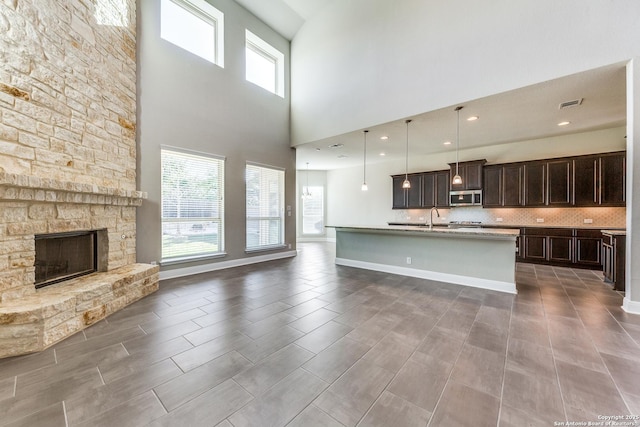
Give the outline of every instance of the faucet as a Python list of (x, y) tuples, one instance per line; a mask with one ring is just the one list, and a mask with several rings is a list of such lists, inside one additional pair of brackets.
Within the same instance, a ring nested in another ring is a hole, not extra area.
[(433, 228), (433, 211), (435, 210), (437, 217), (441, 217), (440, 216), (438, 209), (435, 206), (430, 209), (430, 215), (429, 230), (432, 230)]

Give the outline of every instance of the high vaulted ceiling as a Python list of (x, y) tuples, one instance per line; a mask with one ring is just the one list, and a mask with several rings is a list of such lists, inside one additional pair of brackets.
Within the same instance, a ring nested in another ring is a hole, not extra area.
[[(462, 104), (460, 130), (460, 150), (466, 149), (622, 126), (626, 123), (626, 92), (624, 63), (588, 71), (481, 99), (471, 100)], [(367, 137), (370, 154), (369, 161), (376, 162), (404, 159), (407, 133), (405, 120), (410, 118), (410, 143), (412, 156), (422, 156), (455, 150), (456, 120), (455, 105), (411, 117), (403, 117), (388, 123), (371, 123)], [(297, 152), (297, 168), (304, 169), (308, 161), (311, 169), (322, 170), (356, 166), (362, 162), (363, 128), (348, 133), (296, 146)], [(291, 40), (302, 25), (333, 0), (235, 0), (280, 34)], [(560, 109), (559, 103), (583, 98), (582, 105)], [(476, 122), (467, 122), (466, 118), (473, 115), (481, 117)], [(560, 127), (556, 124), (562, 121), (571, 121), (569, 125)], [(451, 141), (452, 145), (444, 145), (444, 141)], [(381, 140), (381, 136), (388, 136), (387, 140)]]

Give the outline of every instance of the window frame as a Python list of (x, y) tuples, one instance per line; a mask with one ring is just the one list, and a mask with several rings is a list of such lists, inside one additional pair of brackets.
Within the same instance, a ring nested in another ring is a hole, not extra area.
[[(326, 235), (326, 232), (324, 227), (326, 214), (325, 197), (325, 189), (324, 185), (303, 185), (301, 188), (300, 217), (300, 236), (305, 237), (322, 237)], [(312, 197), (320, 197), (321, 206), (319, 215), (323, 225), (322, 229), (316, 233), (305, 232), (305, 204), (310, 201), (308, 198), (304, 197), (304, 191), (305, 187)]]
[[(204, 0), (161, 0), (160, 34), (162, 39), (207, 61), (224, 68), (224, 13), (219, 10)], [(162, 9), (168, 1), (177, 6), (182, 8), (189, 13), (213, 27), (214, 39), (214, 55), (213, 62), (210, 58), (202, 56), (162, 36)]]
[[(274, 250), (286, 248), (285, 235), (285, 227), (286, 223), (285, 210), (285, 203), (286, 169), (270, 165), (247, 161), (245, 168), (245, 252), (247, 253)], [(249, 167), (254, 167), (277, 172), (278, 173), (279, 195), (279, 203), (278, 210), (279, 214), (277, 217), (271, 216), (264, 216), (250, 217), (248, 205), (249, 199), (247, 194), (248, 188), (248, 175)], [(261, 221), (263, 220), (280, 220), (280, 225), (279, 242), (274, 244), (268, 244), (248, 247), (249, 229), (249, 221)]]
[[(168, 222), (192, 222), (205, 221), (216, 222), (219, 224), (218, 231), (218, 250), (214, 252), (203, 252), (198, 254), (179, 256), (169, 256), (165, 257), (164, 250), (164, 246), (161, 241), (161, 252), (160, 265), (168, 265), (204, 259), (218, 258), (226, 255), (225, 248), (225, 241), (226, 237), (225, 228), (225, 180), (226, 158), (223, 156), (175, 147), (165, 145), (161, 145), (160, 180), (160, 190), (161, 194), (160, 201), (161, 239), (164, 234), (164, 224)], [(217, 162), (218, 172), (218, 180), (219, 187), (218, 192), (217, 209), (219, 213), (219, 217), (195, 217), (185, 218), (184, 221), (176, 221), (177, 218), (165, 217), (164, 212), (163, 181), (164, 183), (163, 158), (165, 153), (169, 153), (180, 156), (189, 156), (205, 160), (213, 161)]]
[[(285, 55), (277, 49), (246, 28), (245, 33), (245, 80), (270, 92), (284, 99), (285, 97)], [(266, 59), (273, 61), (275, 69), (275, 82), (274, 86), (275, 90), (273, 91), (260, 85), (259, 83), (249, 80), (247, 76), (247, 71), (248, 63), (246, 60), (246, 50), (250, 50)]]

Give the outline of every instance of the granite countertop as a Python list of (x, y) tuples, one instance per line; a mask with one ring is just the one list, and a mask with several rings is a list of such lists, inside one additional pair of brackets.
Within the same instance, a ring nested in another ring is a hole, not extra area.
[(513, 229), (509, 229), (472, 227), (450, 228), (446, 224), (436, 225), (431, 229), (423, 224), (419, 226), (401, 225), (368, 225), (370, 226), (361, 225), (326, 226), (330, 228), (360, 230), (366, 230), (384, 232), (403, 232), (420, 233), (425, 235), (456, 236), (460, 237), (495, 238), (514, 238), (519, 235), (519, 230)]
[[(622, 231), (622, 234), (625, 234), (625, 227), (616, 227), (585, 225), (578, 226), (554, 225), (541, 223), (529, 225), (515, 224), (497, 224), (493, 223), (489, 224), (483, 223), (477, 227), (496, 229), (495, 228), (501, 229), (530, 228), (548, 228), (571, 229), (602, 230), (618, 232)], [(391, 221), (387, 224), (395, 226), (406, 226), (429, 227), (424, 222), (420, 223), (416, 222), (393, 222)], [(433, 227), (447, 227), (450, 223), (439, 223), (435, 222)]]
[(617, 236), (626, 236), (626, 230), (624, 229), (601, 229), (601, 232), (604, 234), (612, 235)]

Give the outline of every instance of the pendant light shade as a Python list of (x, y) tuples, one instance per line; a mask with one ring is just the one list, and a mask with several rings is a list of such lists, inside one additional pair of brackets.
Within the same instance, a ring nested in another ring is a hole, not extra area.
[(368, 187), (366, 181), (366, 158), (367, 140), (367, 136), (368, 130), (363, 130), (364, 136), (364, 145), (363, 166), (363, 183), (361, 187), (362, 192), (363, 191), (367, 191)]
[(459, 185), (463, 183), (462, 177), (459, 174), (459, 131), (460, 115), (460, 111), (464, 106), (459, 106), (454, 109), (457, 113), (457, 120), (456, 143), (456, 173), (452, 180), (452, 184)]
[(405, 119), (406, 127), (406, 146), (405, 167), (405, 180), (403, 181), (402, 188), (407, 189), (411, 188), (411, 184), (409, 180), (408, 179), (408, 159), (409, 137), (409, 124), (412, 120), (408, 119), (406, 121)]

